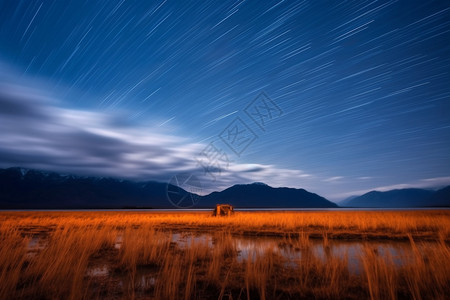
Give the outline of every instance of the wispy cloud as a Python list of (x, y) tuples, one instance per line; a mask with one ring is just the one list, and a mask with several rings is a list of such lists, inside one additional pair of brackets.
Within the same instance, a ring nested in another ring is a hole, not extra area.
[(323, 181), (328, 182), (335, 182), (340, 180), (344, 178), (343, 176), (333, 176), (335, 177), (331, 177), (324, 179), (323, 180)]
[(195, 159), (207, 144), (191, 142), (186, 138), (163, 133), (158, 126), (150, 127), (126, 124), (117, 116), (100, 112), (66, 108), (62, 107), (61, 102), (35, 87), (26, 86), (2, 80), (0, 84), (0, 156), (0, 167), (18, 166), (85, 175), (118, 177), (139, 180), (153, 180), (168, 181), (173, 175), (181, 173), (192, 173), (202, 176), (205, 192), (224, 188), (237, 183), (247, 183), (255, 181), (262, 181), (274, 186), (301, 186), (312, 176), (299, 170), (284, 169), (273, 165), (232, 163), (225, 169), (208, 175)]

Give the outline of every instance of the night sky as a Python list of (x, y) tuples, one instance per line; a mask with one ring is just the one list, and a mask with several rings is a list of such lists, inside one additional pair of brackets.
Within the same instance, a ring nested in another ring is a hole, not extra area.
[(383, 190), (402, 187), (439, 187), (450, 183), (450, 1), (134, 1), (0, 1), (0, 167), (17, 166), (77, 174), (148, 180), (169, 181), (173, 175), (182, 173), (193, 174), (201, 178), (204, 191), (220, 190), (233, 184), (261, 181), (273, 186), (301, 187), (335, 201), (374, 189)]

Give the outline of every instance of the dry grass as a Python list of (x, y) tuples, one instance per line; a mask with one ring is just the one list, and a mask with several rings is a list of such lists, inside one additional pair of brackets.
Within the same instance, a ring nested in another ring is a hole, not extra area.
[[(75, 212), (0, 212), (0, 299), (220, 299), (345, 299), (350, 298), (393, 299), (443, 299), (450, 294), (450, 249), (449, 245), (450, 211), (437, 211), (365, 212), (286, 212), (236, 213), (234, 217), (216, 218), (207, 213)], [(235, 236), (240, 235), (276, 235), (283, 249), (291, 249), (296, 255), (292, 257), (284, 256), (277, 245), (262, 249), (251, 248), (240, 254)], [(337, 239), (360, 239), (363, 246), (358, 258), (361, 272), (351, 271), (347, 253), (336, 253), (332, 251)], [(408, 252), (401, 253), (401, 262), (388, 252), (382, 253), (369, 242), (370, 238), (395, 239), (407, 239)], [(319, 253), (311, 239), (321, 237), (320, 247), (324, 253)], [(199, 231), (208, 233), (210, 239), (193, 238)], [(181, 244), (179, 234), (187, 231), (191, 232)], [(92, 275), (93, 270), (106, 267), (104, 274)]]
[[(22, 228), (31, 232), (44, 232), (52, 230), (58, 226), (94, 226), (123, 227), (150, 226), (158, 229), (183, 231), (190, 230), (208, 231), (214, 229), (226, 230), (235, 233), (252, 235), (276, 235), (283, 236), (288, 233), (297, 234), (301, 232), (307, 233), (312, 237), (322, 237), (324, 232), (328, 234), (328, 238), (377, 239), (407, 239), (410, 234), (416, 239), (436, 239), (440, 235), (448, 239), (450, 235), (450, 210), (435, 210), (419, 211), (364, 211), (276, 212), (238, 212), (234, 216), (226, 218), (213, 218), (210, 212), (151, 212), (56, 212), (0, 212), (0, 221), (6, 226), (11, 226), (15, 228)], [(64, 217), (64, 224), (61, 224), (61, 217)]]

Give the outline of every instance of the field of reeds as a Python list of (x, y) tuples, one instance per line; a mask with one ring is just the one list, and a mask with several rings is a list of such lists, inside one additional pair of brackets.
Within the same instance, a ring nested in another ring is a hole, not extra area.
[(446, 299), (450, 293), (450, 210), (425, 210), (421, 211), (345, 211), (311, 212), (238, 212), (230, 217), (214, 217), (207, 212), (0, 212), (0, 299), (228, 299)]

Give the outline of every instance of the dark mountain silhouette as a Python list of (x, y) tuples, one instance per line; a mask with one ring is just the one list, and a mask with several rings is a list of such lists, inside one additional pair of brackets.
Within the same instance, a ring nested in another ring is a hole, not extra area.
[(413, 207), (450, 206), (450, 186), (436, 192), (431, 190), (410, 188), (406, 189), (400, 189), (382, 192), (376, 191), (372, 191), (358, 197), (355, 197), (345, 202), (341, 203), (341, 205), (349, 207), (383, 207), (390, 208)]
[[(167, 197), (168, 184), (154, 181), (144, 182), (137, 182), (108, 178), (75, 176), (20, 168), (0, 169), (0, 208), (58, 208), (62, 209), (79, 208), (173, 208)], [(178, 192), (182, 195), (196, 196), (198, 200), (196, 207), (214, 207), (216, 203), (229, 203), (239, 207), (290, 207), (294, 208), (309, 207), (337, 207), (337, 205), (317, 195), (303, 189), (283, 188), (274, 188), (262, 183), (256, 183), (245, 185), (235, 185), (221, 192), (215, 192), (202, 197), (189, 193), (178, 187), (169, 184), (169, 190)]]
[(311, 193), (303, 189), (287, 188), (274, 188), (262, 183), (252, 183), (254, 184), (235, 185), (220, 192), (214, 192), (206, 196), (202, 197), (201, 201), (203, 205), (211, 206), (217, 203), (228, 203), (237, 207), (254, 208), (263, 208), (267, 207), (280, 208), (295, 208), (299, 207), (308, 208), (328, 208), (339, 207), (334, 203), (316, 194)]
[[(166, 207), (170, 205), (166, 196), (167, 184), (153, 181), (145, 182), (135, 182), (110, 178), (76, 176), (18, 168), (0, 169), (0, 208), (110, 208), (143, 207)], [(172, 189), (178, 189), (182, 192), (186, 191), (172, 185)]]
[[(140, 182), (110, 178), (67, 175), (50, 172), (19, 168), (0, 169), (0, 208), (7, 209), (61, 209), (84, 208), (174, 208), (167, 198), (167, 190), (198, 199), (196, 207), (212, 208), (218, 203), (228, 203), (237, 207), (256, 208), (332, 208), (338, 205), (318, 195), (302, 189), (288, 188), (273, 188), (263, 183), (243, 184), (235, 185), (220, 192), (214, 192), (205, 196), (199, 196), (190, 193), (176, 186), (154, 181)], [(357, 197), (351, 197), (340, 203), (344, 207), (411, 207), (450, 206), (450, 186), (436, 191), (421, 189), (406, 189), (383, 192), (373, 191)]]
[(352, 200), (360, 196), (357, 195), (353, 195), (351, 196), (350, 196), (338, 202), (340, 206), (347, 206), (348, 203)]
[(433, 206), (450, 207), (450, 185), (446, 187), (441, 189), (437, 191), (431, 196), (429, 200), (429, 204)]

